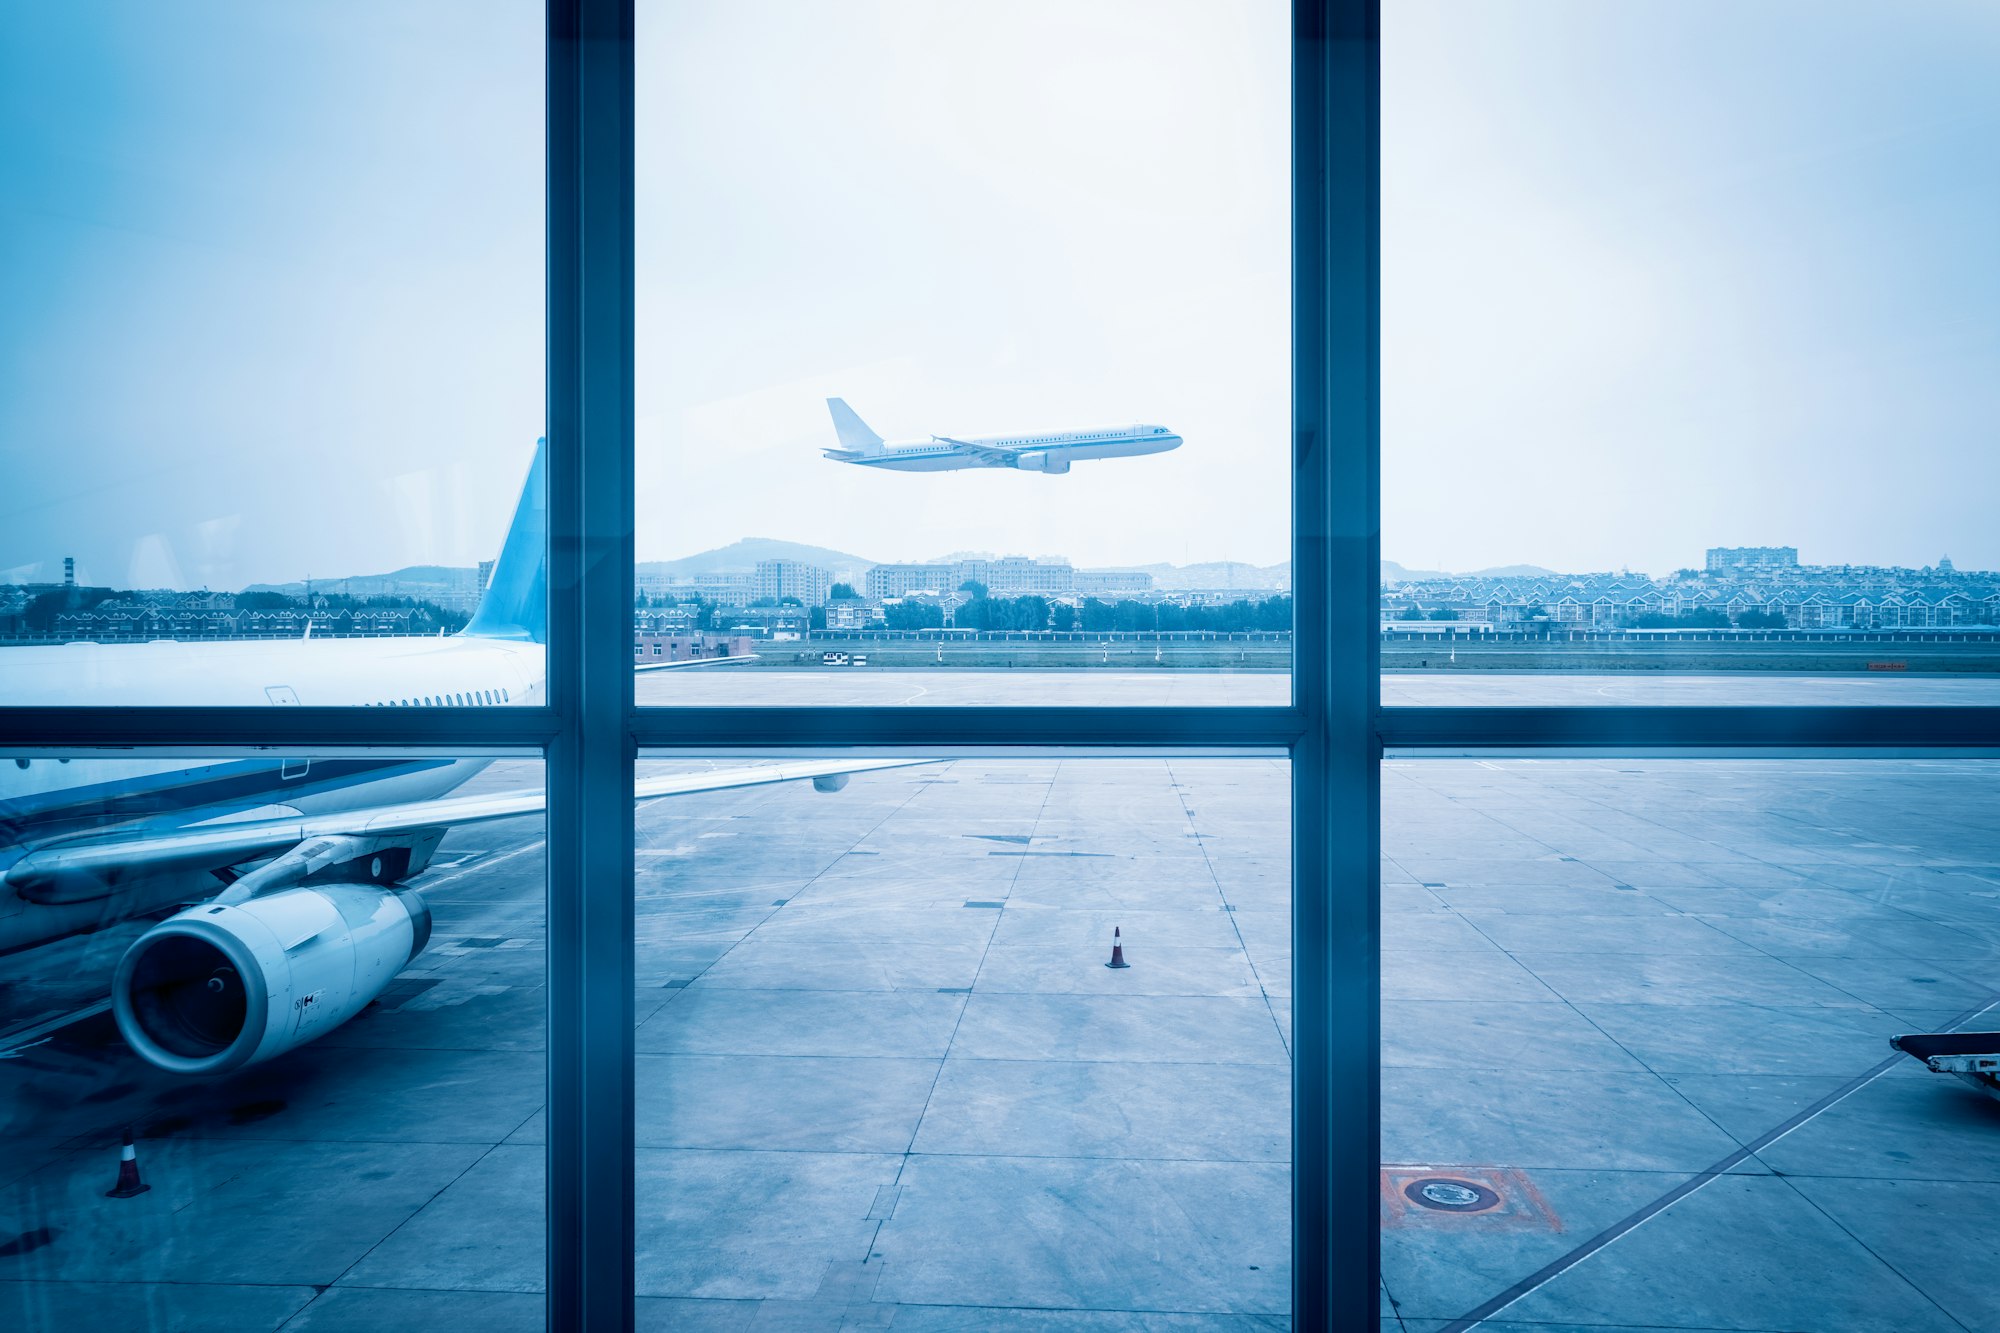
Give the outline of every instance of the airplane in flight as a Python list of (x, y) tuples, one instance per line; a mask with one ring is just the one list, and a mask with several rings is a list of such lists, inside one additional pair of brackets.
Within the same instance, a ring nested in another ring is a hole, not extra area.
[(1056, 475), (1068, 473), (1073, 462), (1159, 453), (1179, 447), (1183, 438), (1161, 425), (1145, 423), (1086, 430), (1049, 432), (1031, 435), (978, 437), (965, 439), (935, 435), (923, 440), (885, 442), (840, 398), (827, 399), (840, 447), (822, 451), (827, 459), (867, 467), (899, 471), (938, 471), (974, 468), (1005, 468)]
[[(452, 796), (491, 760), (383, 757), (182, 759), (0, 758), (0, 954), (13, 953), (134, 919), (163, 916), (127, 948), (109, 981), (111, 1007), (124, 1040), (151, 1065), (182, 1074), (216, 1074), (264, 1060), (322, 1035), (364, 1008), (426, 947), (432, 920), (419, 892), (400, 884), (423, 870), (451, 828), (541, 812), (542, 790)], [(541, 441), (484, 598), (468, 627), (453, 637), (53, 645), (0, 649), (0, 700), (9, 705), (340, 705), (399, 708), (533, 705), (544, 698), (547, 576), (546, 445)], [(639, 779), (635, 799), (799, 781), (837, 792), (853, 773), (907, 765), (909, 760), (775, 763)]]

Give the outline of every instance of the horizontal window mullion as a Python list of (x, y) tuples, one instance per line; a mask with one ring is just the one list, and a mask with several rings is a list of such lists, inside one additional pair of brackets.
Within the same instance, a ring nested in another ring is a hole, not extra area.
[[(1378, 709), (1375, 726), (1382, 745), (1390, 750), (1514, 749), (1871, 750), (1972, 750), (2000, 748), (2000, 706), (1584, 706), (1394, 707)], [(750, 707), (641, 708), (632, 716), (633, 738), (644, 748), (767, 748), (954, 745), (962, 747), (1107, 746), (1152, 750), (1192, 747), (1290, 748), (1302, 732), (1301, 714), (1293, 708), (1222, 707), (874, 708)], [(0, 749), (41, 749), (275, 747), (539, 750), (557, 734), (561, 718), (545, 708), (352, 709), (271, 706), (236, 708), (0, 708)]]
[(1910, 706), (1581, 706), (1397, 707), (1378, 709), (1376, 724), (1383, 747), (1392, 750), (1599, 750), (1780, 751), (1796, 749), (1899, 752), (1913, 750), (1980, 750), (2000, 748), (2000, 707)]
[(1291, 708), (1219, 707), (876, 708), (748, 707), (667, 707), (636, 710), (632, 720), (633, 736), (641, 748), (695, 749), (703, 747), (782, 750), (871, 747), (1113, 747), (1152, 751), (1186, 748), (1290, 749), (1302, 732), (1301, 714)]
[(303, 748), (399, 747), (403, 748), (540, 750), (557, 732), (559, 719), (551, 709), (525, 707), (400, 709), (288, 707), (236, 708), (0, 708), (0, 748), (25, 749), (272, 747)]

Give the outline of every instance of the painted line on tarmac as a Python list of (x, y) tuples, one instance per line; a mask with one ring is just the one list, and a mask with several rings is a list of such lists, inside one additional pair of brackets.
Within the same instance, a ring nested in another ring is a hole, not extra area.
[(487, 857), (443, 877), (425, 882), (413, 882), (411, 886), (420, 891), (434, 889), (518, 856), (544, 848), (546, 841), (545, 837), (511, 851)]
[[(1464, 1333), (1511, 1306), (1572, 1267), (1617, 1240), (1821, 1114), (1910, 1057), (1897, 1052), (1771, 1130), (1601, 1232), (1589, 1240), (1445, 1326), (1438, 1333)], [(2000, 1003), (2000, 994), (1946, 1022), (1941, 1030), (1956, 1030)]]

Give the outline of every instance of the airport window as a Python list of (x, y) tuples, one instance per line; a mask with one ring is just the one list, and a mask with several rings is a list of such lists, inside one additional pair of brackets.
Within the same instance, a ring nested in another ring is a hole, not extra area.
[[(1816, 16), (1812, 60), (1781, 81), (1763, 75), (1799, 35), (1781, 5), (1746, 5), (1723, 59), (1686, 8), (1649, 1), (1568, 14), (1556, 31), (1532, 2), (1458, 7), (1424, 0), (1387, 9), (1384, 50), (1383, 275), (1396, 298), (1383, 319), (1383, 688), (1408, 704), (1993, 705), (2000, 664), (2000, 545), (1979, 497), (2000, 483), (2000, 458), (1970, 442), (2000, 404), (1993, 379), (1958, 339), (1990, 337), (2000, 279), (1983, 242), (1984, 195), (1965, 186), (1999, 167), (1990, 138), (1970, 130), (2000, 109), (1987, 67), (1992, 19), (1968, 8), (1910, 17), (1844, 4)], [(1801, 275), (1797, 237), (1813, 233), (1813, 277)], [(1469, 116), (1488, 127), (1477, 153), (1462, 136)], [(1638, 197), (1676, 201), (1664, 212), (1632, 208)], [(1881, 74), (1858, 97), (1853, 73)], [(1751, 404), (1788, 403), (1780, 420)]]
[(244, 673), (241, 661), (288, 639), (358, 655), (392, 637), (408, 655), (457, 653), (467, 632), (507, 652), (541, 616), (535, 531), (519, 532), (513, 574), (503, 551), (543, 419), (541, 4), (444, 0), (417, 17), (375, 0), (335, 12), (277, 12), (236, 0), (173, 16), (136, 0), (88, 7), (12, 8), (0, 22), (0, 45), (34, 56), (10, 76), (9, 216), (0, 260), (11, 293), (1, 365), (17, 433), (41, 446), (7, 450), (0, 569), (0, 706), (249, 706), (283, 683), (303, 706), (365, 706), (367, 671), (321, 671), (291, 682)]
[[(639, 686), (645, 705), (1149, 705), (1283, 706), (1290, 700), (1293, 623), (1289, 569), (1287, 11), (1277, 0), (1230, 6), (1116, 0), (917, 19), (897, 0), (832, 7), (784, 2), (774, 10), (711, 3), (638, 7), (636, 276), (639, 445), (638, 620), (670, 612), (706, 652), (729, 646), (735, 670), (650, 674)], [(1064, 91), (1007, 108), (961, 98), (955, 88), (1028, 79)], [(927, 204), (944, 172), (957, 201), (951, 226), (937, 226)], [(930, 111), (917, 131), (891, 89), (917, 89)], [(758, 217), (758, 245), (737, 243), (743, 217)], [(770, 13), (786, 15), (787, 38), (769, 39)], [(710, 210), (679, 207), (689, 191), (716, 202)], [(679, 494), (691, 486), (709, 498), (691, 510)], [(1195, 318), (1178, 295), (1199, 291)]]
[(1988, 759), (1621, 757), (1548, 759), (1393, 759), (1383, 768), (1383, 1283), (1398, 1320), (1655, 1327), (1990, 1327), (1998, 1310), (1981, 1284), (1962, 1281), (1993, 1234), (1975, 1183), (1993, 1169), (1991, 1080), (1925, 1067), (1942, 1034), (1992, 1028), (1991, 943), (1995, 861), (1992, 763)]
[[(285, 761), (155, 752), (139, 763), (86, 760), (68, 799), (7, 817), (15, 837), (26, 820), (109, 825), (137, 789), (162, 810), (215, 813), (292, 770), (364, 790), (370, 775), (392, 776), (401, 791), (375, 816), (376, 835), (318, 873), (286, 863), (284, 833), (237, 821), (228, 856), (247, 871), (225, 886), (202, 862), (190, 867), (157, 822), (148, 875), (114, 889), (95, 932), (65, 933), (61, 894), (87, 872), (63, 863), (64, 847), (43, 847), (8, 866), (8, 890), (22, 905), (0, 926), (6, 1062), (0, 1110), (10, 1146), (0, 1180), (0, 1306), (8, 1328), (275, 1329), (308, 1306), (374, 1327), (410, 1327), (450, 1289), (511, 1293), (480, 1297), (494, 1318), (541, 1323), (543, 1148), (528, 1126), (544, 1102), (545, 878), (540, 810), (437, 830), (417, 809), (427, 793), (504, 812), (544, 786), (540, 760), (424, 756), (395, 764), (354, 750)], [(272, 931), (288, 932), (289, 948), (270, 949)]]
[[(1721, 44), (1677, 7), (1463, 8), (1373, 2), (971, 11), (553, 1), (404, 11), (8, 9), (24, 162), (0, 266), (24, 297), (0, 340), (10, 410), (48, 456), (9, 452), (0, 594), (0, 983), (0, 1322), (10, 1327), (669, 1326), (725, 1321), (1368, 1325), (1983, 1327), (2000, 1319), (1979, 1282), (1991, 1151), (1974, 1041), (1993, 953), (1989, 781), (2000, 725), (1978, 663), (1981, 458), (1866, 456), (1857, 438), (1966, 438), (1993, 265), (1974, 245), (1986, 100), (1981, 19), (1832, 12), (1806, 39), (1754, 6)], [(1619, 530), (1689, 573), (1556, 588)], [(1906, 549), (1907, 502), (1862, 515), (1814, 499), (1813, 475), (1844, 493), (1937, 496), (1935, 555)], [(1186, 437), (1154, 454), (1074, 458), (1095, 412)], [(1030, 107), (962, 97), (970, 60), (1058, 91)], [(633, 672), (636, 620), (661, 643), (696, 642), (700, 669)], [(1827, 451), (1758, 451), (1730, 432), (1744, 418)], [(400, 679), (442, 691), (364, 710), (363, 682)], [(282, 965), (246, 941), (310, 928)], [(1868, 96), (1826, 96), (1863, 49)], [(1686, 668), (1603, 677), (1614, 654)], [(998, 1198), (1062, 1241), (994, 1223)], [(934, 470), (889, 477), (898, 440)], [(1665, 461), (1610, 485), (1619, 452)], [(852, 545), (855, 512), (894, 540)]]
[[(1282, 760), (1175, 758), (962, 759), (862, 770), (836, 793), (794, 781), (648, 804), (637, 826), (639, 1297), (671, 1300), (689, 1322), (728, 1309), (717, 1300), (784, 1300), (823, 1291), (825, 1326), (949, 1306), (960, 1321), (983, 1325), (1024, 1307), (1114, 1313), (1137, 1303), (1274, 1318), (1289, 1306), (1289, 876), (1286, 766)], [(1132, 1197), (1171, 1199), (1179, 1219), (1131, 1232), (1102, 1225)], [(640, 789), (729, 762), (641, 760)], [(1097, 1259), (1070, 1269), (1033, 1262), (1035, 1252), (1091, 1252)]]
[[(1383, 329), (1379, 731), (1392, 756), (1381, 773), (1382, 1309), (1407, 1327), (1614, 1326), (1986, 1327), (2000, 1315), (1989, 1294), (1950, 1277), (1992, 1241), (1955, 1183), (1987, 1174), (1981, 1052), (1992, 1053), (1992, 892), (1984, 798), (1996, 735), (1990, 626), (1970, 609), (1992, 584), (1989, 528), (1933, 493), (1992, 465), (1964, 453), (1962, 420), (1989, 412), (1992, 386), (1937, 340), (1917, 358), (1890, 349), (1959, 320), (1958, 298), (1993, 286), (1995, 265), (1969, 238), (1990, 145), (1960, 134), (1995, 101), (1974, 51), (1991, 36), (1985, 17), (1951, 11), (1892, 26), (1861, 6), (1824, 11), (1810, 61), (1780, 86), (1754, 74), (1798, 36), (1774, 6), (1744, 8), (1721, 47), (1678, 5), (1577, 9), (1545, 28), (1525, 5), (1389, 7), (1383, 35)], [(1840, 220), (1814, 231), (1815, 280), (1795, 280), (1792, 217)], [(1726, 307), (1682, 305), (1696, 273), (1731, 276)], [(1818, 478), (1822, 501), (1807, 506), (1751, 477)], [(1474, 104), (1486, 129), (1475, 153), (1452, 125)], [(1748, 427), (1745, 396), (1797, 408)], [(1673, 198), (1671, 225), (1627, 205)], [(1912, 391), (1933, 406), (1918, 425), (1900, 409)], [(1452, 418), (1479, 401), (1477, 443)], [(1851, 95), (1854, 69), (1871, 70), (1870, 96)]]

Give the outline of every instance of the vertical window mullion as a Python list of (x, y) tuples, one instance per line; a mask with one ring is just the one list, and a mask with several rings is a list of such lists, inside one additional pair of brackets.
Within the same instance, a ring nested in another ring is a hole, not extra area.
[(1294, 691), (1302, 729), (1293, 750), (1294, 984), (1294, 1326), (1301, 1329), (1360, 1326), (1376, 1320), (1379, 1278), (1379, 815), (1380, 747), (1374, 732), (1379, 663), (1379, 0), (1295, 0), (1293, 39)]
[(549, 697), (558, 727), (548, 750), (548, 1327), (630, 1330), (634, 1320), (633, 787), (631, 616), (633, 572), (633, 0), (548, 0), (548, 217)]

